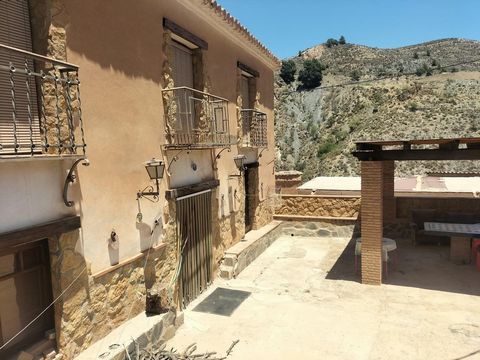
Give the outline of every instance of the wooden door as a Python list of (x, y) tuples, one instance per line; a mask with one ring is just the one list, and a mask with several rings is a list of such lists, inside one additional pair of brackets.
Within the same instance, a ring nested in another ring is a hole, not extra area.
[[(45, 309), (52, 300), (51, 277), (47, 239), (0, 252), (0, 345), (5, 344)], [(6, 347), (0, 354), (1, 359), (42, 339), (46, 330), (54, 329), (54, 315), (53, 306)]]
[(184, 308), (201, 293), (205, 290), (212, 280), (212, 257), (212, 208), (211, 199), (212, 195), (211, 190), (176, 199), (177, 232), (177, 237), (182, 261), (181, 272), (179, 277), (180, 283), (180, 302)]

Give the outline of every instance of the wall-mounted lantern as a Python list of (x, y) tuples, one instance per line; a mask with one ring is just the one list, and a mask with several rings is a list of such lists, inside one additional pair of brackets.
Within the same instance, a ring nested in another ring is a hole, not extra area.
[(234, 160), (235, 164), (241, 173), (242, 172), (245, 170), (245, 165), (244, 165), (246, 158), (246, 156), (244, 155), (236, 155), (235, 157), (234, 155)]
[(155, 180), (156, 185), (156, 189), (152, 186), (147, 186), (144, 190), (137, 192), (137, 200), (143, 197), (151, 196), (154, 200), (158, 199), (160, 188), (159, 181), (164, 177), (165, 164), (163, 161), (153, 158), (153, 159), (145, 163), (145, 167), (149, 176), (151, 180)]
[(241, 177), (243, 172), (246, 169), (245, 164), (246, 156), (244, 155), (238, 155), (234, 156), (234, 161), (236, 166), (240, 172), (240, 174), (236, 175), (230, 175), (233, 176)]

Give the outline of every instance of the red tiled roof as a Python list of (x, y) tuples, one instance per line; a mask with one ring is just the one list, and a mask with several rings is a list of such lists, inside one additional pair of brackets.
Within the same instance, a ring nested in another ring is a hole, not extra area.
[(237, 31), (243, 35), (260, 50), (271, 60), (278, 66), (280, 64), (280, 60), (264, 45), (256, 38), (251, 33), (248, 29), (244, 26), (224, 8), (214, 0), (203, 0), (204, 5), (209, 7), (213, 10), (215, 14), (221, 18), (231, 26), (233, 30)]

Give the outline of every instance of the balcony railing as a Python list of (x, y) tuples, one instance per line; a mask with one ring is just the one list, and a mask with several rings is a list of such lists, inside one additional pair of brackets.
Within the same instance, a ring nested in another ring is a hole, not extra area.
[(267, 116), (265, 113), (252, 109), (241, 109), (242, 125), (242, 146), (247, 147), (264, 148), (268, 147), (267, 134)]
[(78, 77), (78, 66), (8, 46), (0, 44), (0, 158), (66, 156), (84, 155), (86, 146), (84, 136), (80, 94), (80, 83)]
[(236, 139), (230, 134), (229, 127), (228, 100), (217, 96), (186, 87), (179, 87), (163, 90), (163, 97), (165, 113), (166, 141), (167, 139), (166, 147), (185, 147), (192, 148), (225, 147), (236, 143)]

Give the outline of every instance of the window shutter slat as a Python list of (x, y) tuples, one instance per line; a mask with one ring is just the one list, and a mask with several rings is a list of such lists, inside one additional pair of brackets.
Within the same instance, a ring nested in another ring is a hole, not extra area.
[[(20, 147), (18, 152), (23, 153), (30, 152), (31, 137), (36, 148), (40, 151), (42, 142), (40, 128), (37, 91), (34, 77), (29, 78), (32, 133), (30, 129), (30, 122), (28, 109), (29, 103), (27, 97), (27, 75), (16, 72), (13, 77), (15, 86), (16, 130), (17, 143)], [(31, 52), (32, 50), (31, 29), (29, 15), (28, 2), (23, 0), (1, 0), (0, 5), (0, 43)], [(0, 70), (0, 143), (3, 147), (0, 151), (0, 155), (15, 153), (12, 147), (15, 143), (12, 101), (10, 71)], [(11, 62), (17, 69), (25, 70), (25, 57), (0, 49), (0, 65), (8, 66)], [(33, 60), (28, 59), (28, 68), (34, 70)]]

